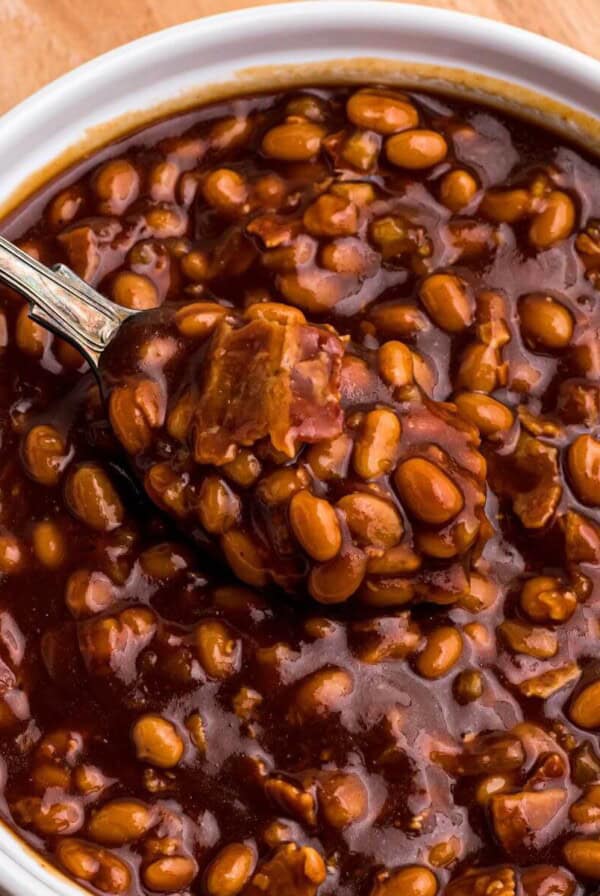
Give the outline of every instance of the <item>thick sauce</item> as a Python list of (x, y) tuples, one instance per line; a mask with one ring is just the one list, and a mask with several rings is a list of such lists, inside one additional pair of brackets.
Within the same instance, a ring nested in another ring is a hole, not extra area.
[(76, 351), (29, 321), (24, 303), (7, 289), (0, 294), (0, 743), (4, 817), (36, 848), (91, 891), (111, 894), (174, 893), (218, 896), (592, 896), (600, 880), (600, 519), (600, 313), (600, 172), (593, 162), (541, 130), (473, 106), (383, 91), (314, 90), (238, 101), (165, 122), (86, 162), (23, 211), (22, 247), (49, 263), (62, 261), (122, 305), (147, 312), (124, 329), (102, 363), (104, 397)]

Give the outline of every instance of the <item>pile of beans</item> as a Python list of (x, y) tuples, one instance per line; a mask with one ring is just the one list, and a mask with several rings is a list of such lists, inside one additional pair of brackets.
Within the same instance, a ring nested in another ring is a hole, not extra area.
[(30, 321), (23, 300), (5, 288), (0, 296), (0, 814), (30, 844), (92, 893), (139, 896), (593, 896), (600, 882), (600, 351), (600, 170), (594, 161), (543, 130), (481, 107), (377, 87), (305, 91), (235, 100), (162, 122), (82, 162), (3, 225), (27, 252), (47, 263), (64, 262), (119, 304), (139, 311), (103, 357), (100, 388), (75, 349)]
[[(310, 325), (301, 311), (279, 303), (256, 303), (240, 315), (213, 303), (203, 302), (142, 316), (123, 328), (101, 361), (111, 425), (136, 467), (150, 497), (202, 542), (215, 536), (230, 568), (247, 584), (260, 587), (272, 582), (328, 604), (343, 602), (356, 593), (369, 606), (398, 606), (418, 598), (450, 604), (468, 592), (468, 572), (492, 531), (484, 512), (486, 463), (478, 448), (481, 439), (475, 425), (464, 420), (450, 405), (428, 399), (414, 380), (411, 351), (403, 342), (388, 340), (376, 352), (362, 351), (329, 327)], [(97, 489), (73, 488), (72, 479), (67, 486), (74, 512), (83, 519), (96, 516)]]

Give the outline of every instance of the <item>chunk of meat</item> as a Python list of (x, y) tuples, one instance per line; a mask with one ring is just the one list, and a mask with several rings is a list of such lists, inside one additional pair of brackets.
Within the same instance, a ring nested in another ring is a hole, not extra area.
[(550, 522), (556, 510), (562, 494), (562, 489), (557, 448), (523, 432), (514, 452), (507, 459), (492, 458), (490, 473), (492, 488), (501, 494), (511, 498), (514, 512), (527, 529), (540, 529)]
[(271, 858), (260, 865), (249, 884), (244, 891), (244, 896), (315, 896), (319, 887), (326, 879), (326, 866), (321, 856), (315, 849), (305, 846), (301, 847), (294, 843), (288, 843), (278, 849)]
[(340, 401), (341, 364), (344, 348), (340, 339), (326, 329), (317, 326), (260, 319), (236, 328), (224, 320), (215, 333), (210, 347), (206, 375), (194, 418), (194, 449), (196, 462), (221, 465), (234, 459), (239, 448), (268, 437), (275, 449), (293, 458), (301, 442), (311, 443), (338, 436), (342, 431), (343, 417)]
[(515, 770), (521, 767), (525, 760), (525, 752), (520, 739), (508, 733), (491, 733), (477, 736), (467, 743), (461, 753), (454, 753), (435, 751), (431, 754), (432, 761), (440, 765), (450, 774), (457, 776), (474, 776), (490, 773), (498, 774)]
[(504, 866), (504, 867), (480, 869), (470, 869), (465, 873), (448, 884), (444, 892), (444, 896), (516, 896), (518, 882), (514, 869)]
[(505, 850), (512, 855), (521, 855), (524, 850), (541, 850), (553, 836), (553, 824), (566, 800), (567, 794), (563, 788), (552, 788), (542, 791), (524, 791), (512, 794), (502, 794), (492, 797), (491, 802), (492, 819), (495, 833)]

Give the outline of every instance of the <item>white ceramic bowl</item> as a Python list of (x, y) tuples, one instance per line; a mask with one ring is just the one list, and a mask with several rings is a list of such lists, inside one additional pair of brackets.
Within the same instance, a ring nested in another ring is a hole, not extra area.
[[(600, 62), (544, 38), (485, 19), (435, 9), (366, 0), (315, 0), (308, 2), (261, 7), (195, 21), (131, 43), (97, 59), (49, 85), (3, 117), (0, 150), (0, 214), (4, 214), (42, 182), (82, 154), (164, 112), (179, 110), (199, 101), (257, 89), (302, 83), (381, 81), (440, 87), (513, 107), (584, 139), (600, 152)], [(51, 867), (0, 825), (0, 886), (13, 896), (80, 896), (82, 889), (65, 881)]]

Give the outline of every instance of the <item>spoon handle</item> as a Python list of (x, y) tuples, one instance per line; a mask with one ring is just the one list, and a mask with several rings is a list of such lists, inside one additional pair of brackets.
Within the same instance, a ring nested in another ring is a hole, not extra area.
[(32, 258), (0, 235), (0, 281), (21, 294), (30, 304), (29, 316), (36, 322), (68, 341), (80, 350), (95, 371), (97, 371), (101, 354), (125, 320), (135, 313), (111, 302), (95, 290), (64, 265), (56, 265), (51, 269)]

